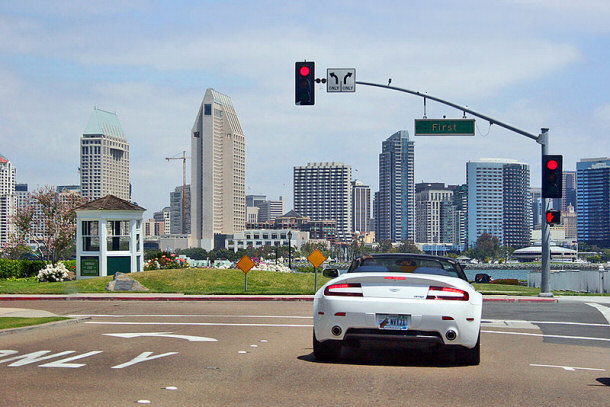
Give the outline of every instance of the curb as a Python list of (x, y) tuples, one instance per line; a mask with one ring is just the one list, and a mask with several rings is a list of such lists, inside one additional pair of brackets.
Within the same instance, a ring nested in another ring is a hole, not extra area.
[[(168, 296), (157, 296), (109, 295), (94, 296), (80, 295), (59, 295), (55, 296), (0, 296), (0, 301), (27, 301), (50, 300), (79, 301), (254, 301), (309, 301), (313, 301), (313, 296), (250, 296), (246, 295), (228, 296), (184, 296), (180, 295)], [(521, 302), (542, 303), (558, 303), (558, 298), (510, 297), (502, 297), (498, 298), (490, 297), (484, 297), (482, 302), (492, 302), (496, 303), (500, 302), (511, 303)]]
[(0, 330), (0, 335), (6, 335), (35, 329), (46, 328), (54, 327), (64, 325), (74, 324), (79, 323), (92, 318), (90, 317), (79, 317), (77, 318), (73, 318), (65, 320), (51, 322), (40, 324), (14, 328)]

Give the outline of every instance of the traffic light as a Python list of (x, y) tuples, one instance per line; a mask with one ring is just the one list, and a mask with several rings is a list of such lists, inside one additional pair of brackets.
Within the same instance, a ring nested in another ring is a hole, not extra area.
[(295, 62), (295, 105), (314, 105), (315, 101), (315, 62)]
[(542, 160), (542, 198), (562, 198), (562, 155), (543, 155)]
[(546, 222), (551, 225), (556, 225), (561, 223), (561, 212), (557, 210), (547, 210), (546, 215)]

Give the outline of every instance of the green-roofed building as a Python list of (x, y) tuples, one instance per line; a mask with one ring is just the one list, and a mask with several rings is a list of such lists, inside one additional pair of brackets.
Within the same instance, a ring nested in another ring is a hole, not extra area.
[(97, 199), (110, 194), (125, 200), (131, 200), (129, 177), (129, 146), (116, 113), (109, 112), (95, 107), (81, 138), (80, 166), (81, 186), (81, 194), (90, 199)]

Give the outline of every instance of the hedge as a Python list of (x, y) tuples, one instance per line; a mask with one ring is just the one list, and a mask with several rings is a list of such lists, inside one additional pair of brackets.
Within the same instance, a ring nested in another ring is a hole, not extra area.
[(0, 259), (0, 279), (17, 278), (22, 278), (36, 276), (41, 269), (45, 268), (45, 262), (38, 260), (18, 260)]

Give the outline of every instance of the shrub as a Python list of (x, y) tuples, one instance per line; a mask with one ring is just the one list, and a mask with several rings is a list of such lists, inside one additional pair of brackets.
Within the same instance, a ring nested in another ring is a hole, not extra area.
[(40, 270), (37, 277), (40, 282), (60, 282), (65, 280), (69, 277), (68, 271), (61, 260), (54, 267), (52, 264), (48, 264), (44, 269)]
[(491, 281), (492, 284), (496, 284), (513, 285), (520, 285), (519, 280), (517, 279), (496, 279)]
[(188, 261), (183, 258), (178, 258), (174, 253), (169, 255), (163, 255), (159, 257), (152, 259), (145, 263), (144, 270), (170, 269), (174, 269), (183, 268), (189, 267)]
[(0, 259), (0, 279), (19, 278), (24, 278), (36, 276), (39, 270), (45, 267), (45, 262), (38, 260), (18, 260)]

